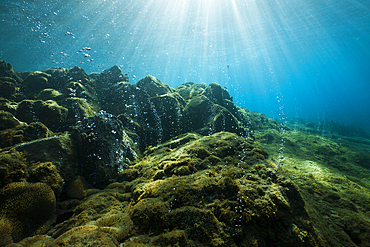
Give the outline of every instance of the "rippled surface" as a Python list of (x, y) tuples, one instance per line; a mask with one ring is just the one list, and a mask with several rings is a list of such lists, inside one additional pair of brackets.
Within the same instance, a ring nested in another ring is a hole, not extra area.
[(370, 86), (369, 82), (370, 24), (369, 4), (365, 1), (292, 1), (210, 1), (185, 0), (179, 1), (158, 0), (154, 1), (114, 1), (110, 0), (82, 1), (15, 1), (5, 0), (0, 3), (0, 58), (13, 64), (15, 70), (21, 71), (46, 69), (55, 66), (69, 68), (78, 65), (88, 72), (99, 72), (116, 64), (125, 72), (129, 73), (130, 81), (134, 82), (150, 73), (171, 86), (177, 86), (187, 81), (212, 83), (216, 82), (228, 88), (237, 105), (261, 112), (280, 120), (302, 117), (317, 122), (327, 119), (368, 129), (370, 125), (369, 106)]

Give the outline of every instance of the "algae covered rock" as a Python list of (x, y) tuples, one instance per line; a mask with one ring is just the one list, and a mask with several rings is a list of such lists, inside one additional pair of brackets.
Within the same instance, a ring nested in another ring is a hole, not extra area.
[(226, 99), (230, 100), (231, 98), (230, 96), (225, 89), (221, 88), (221, 87), (219, 84), (215, 83), (210, 83), (208, 87), (205, 89), (204, 94), (207, 98), (208, 98), (213, 102), (222, 106), (225, 106), (225, 101)]
[[(216, 83), (211, 83), (207, 88), (206, 84), (198, 84), (188, 83), (173, 89), (156, 78), (152, 76), (147, 76), (135, 84), (126, 81), (109, 84), (104, 84), (97, 92), (100, 107), (118, 116), (121, 116), (127, 130), (136, 134), (139, 147), (143, 151), (148, 146), (154, 146), (164, 142), (178, 135), (191, 131), (195, 131), (201, 134), (207, 135), (220, 131), (228, 131), (236, 133), (240, 135), (249, 136), (249, 130), (245, 127), (242, 115), (239, 114), (229, 94)], [(100, 79), (97, 76), (97, 83)]]
[(150, 97), (163, 95), (172, 92), (172, 90), (169, 86), (164, 84), (156, 78), (152, 76), (149, 75), (137, 82), (137, 86), (142, 90)]
[[(143, 159), (136, 164), (132, 164), (122, 172), (121, 177), (130, 174), (130, 180), (109, 184), (104, 190), (92, 192), (86, 190), (81, 203), (74, 208), (72, 216), (54, 227), (48, 234), (56, 238), (55, 243), (68, 242), (78, 238), (84, 241), (88, 238), (92, 242), (97, 241), (97, 234), (109, 242), (119, 241), (124, 247), (135, 244), (161, 246), (165, 243), (183, 246), (252, 246), (257, 242), (261, 246), (324, 246), (322, 241), (311, 224), (310, 218), (305, 209), (305, 204), (295, 184), (276, 171), (276, 167), (267, 160), (267, 153), (261, 148), (251, 142), (232, 133), (221, 132), (205, 137), (195, 134), (187, 134), (147, 150)], [(80, 231), (85, 231), (79, 238), (73, 233)], [(132, 170), (137, 170), (136, 175), (132, 176)]]
[[(311, 205), (320, 200), (347, 206), (362, 212), (368, 211), (366, 205), (359, 210), (355, 194), (350, 201), (333, 186), (330, 191), (314, 180), (326, 173), (321, 170), (294, 183), (281, 172), (282, 164), (293, 170), (305, 170), (315, 164), (311, 161), (289, 165), (288, 158), (277, 158), (274, 149), (285, 150), (285, 154), (297, 153), (306, 158), (319, 160), (342, 170), (352, 161), (358, 165), (350, 174), (357, 174), (368, 167), (368, 154), (349, 153), (341, 145), (290, 132), (288, 128), (261, 114), (237, 107), (226, 89), (215, 83), (186, 83), (174, 89), (152, 76), (147, 76), (135, 84), (129, 83), (128, 78), (118, 66), (90, 75), (77, 66), (71, 69), (55, 68), (43, 71), (16, 73), (8, 63), (0, 62), (1, 89), (0, 97), (0, 136), (1, 140), (0, 165), (0, 238), (14, 246), (77, 246), (81, 245), (116, 246), (327, 246), (320, 236), (330, 238), (320, 220), (330, 217), (333, 230), (341, 224), (348, 234), (346, 242), (366, 243), (367, 223), (358, 216), (354, 216), (362, 225), (358, 225), (347, 217), (338, 220), (329, 208), (327, 215)], [(298, 137), (309, 139), (312, 146), (304, 145)], [(313, 182), (304, 187), (304, 179)], [(51, 131), (64, 131), (57, 135)], [(142, 157), (136, 149), (142, 150)]]
[(13, 69), (12, 65), (10, 63), (6, 63), (4, 60), (0, 60), (0, 77), (8, 77), (12, 78), (18, 82), (18, 83), (23, 81), (22, 80)]
[(101, 112), (92, 117), (86, 118), (70, 130), (77, 149), (79, 160), (79, 174), (86, 178), (88, 182), (97, 187), (100, 188), (104, 187), (110, 179), (113, 179), (117, 176), (118, 172), (124, 170), (131, 161), (135, 161), (138, 157), (133, 146), (133, 143), (123, 130), (122, 122), (116, 117), (110, 114), (103, 112)]
[(0, 110), (3, 110), (9, 112), (14, 115), (15, 115), (16, 110), (18, 106), (18, 104), (16, 102), (12, 101), (9, 100), (4, 98), (0, 98)]
[(44, 89), (37, 95), (37, 99), (38, 98), (45, 101), (48, 100), (55, 100), (53, 101), (61, 100), (63, 98), (63, 94), (60, 92), (54, 89), (48, 88)]
[(17, 151), (14, 148), (7, 151), (0, 152), (0, 188), (2, 188), (10, 183), (26, 181), (35, 183), (40, 182), (44, 183), (50, 186), (54, 193), (58, 197), (61, 192), (63, 187), (64, 181), (58, 170), (57, 166), (51, 162), (35, 163), (28, 161), (26, 155), (22, 153)]
[[(3, 148), (13, 146), (17, 144), (43, 138), (49, 137), (52, 133), (45, 125), (40, 122), (34, 122), (27, 124), (16, 119), (12, 114), (8, 113), (6, 115), (7, 119), (4, 119), (4, 124), (8, 127), (12, 127), (0, 131), (0, 148)], [(5, 114), (1, 115), (4, 117)]]
[(72, 144), (71, 139), (69, 135), (56, 135), (51, 137), (39, 139), (34, 141), (21, 144), (17, 145), (15, 148), (17, 151), (22, 152), (26, 155), (27, 159), (34, 162), (59, 162), (69, 164), (67, 163), (73, 164), (76, 158), (75, 157), (76, 153)]
[(26, 94), (27, 97), (32, 98), (36, 95), (40, 93), (41, 90), (52, 87), (52, 86), (51, 82), (49, 82), (51, 75), (40, 71), (35, 71), (28, 75), (24, 80), (22, 84), (23, 88), (22, 92)]
[(118, 241), (108, 232), (105, 232), (105, 230), (99, 227), (91, 225), (84, 225), (86, 226), (77, 227), (67, 232), (56, 239), (49, 245), (50, 247), (75, 246), (80, 246), (82, 247), (87, 245), (92, 246), (115, 247), (119, 245)]
[(108, 88), (118, 83), (119, 82), (128, 82), (128, 76), (127, 74), (123, 74), (122, 70), (116, 65), (108, 69), (103, 71), (99, 74), (96, 77), (96, 81), (95, 81), (97, 88)]
[(88, 103), (85, 99), (76, 97), (69, 97), (62, 101), (61, 104), (64, 107), (68, 109), (68, 114), (66, 120), (66, 125), (75, 125), (77, 122), (82, 120), (87, 117), (91, 117), (95, 115), (97, 112), (98, 108)]
[(55, 216), (56, 201), (53, 190), (48, 185), (41, 183), (31, 184), (33, 183), (18, 182), (20, 183), (11, 183), (0, 190), (0, 224), (9, 229), (9, 233), (14, 241), (16, 242), (26, 237), (45, 232), (53, 221)]
[(9, 151), (5, 151), (0, 153), (0, 188), (1, 188), (10, 183), (24, 181), (28, 176), (28, 165), (26, 161), (26, 157), (21, 153), (20, 153), (15, 150), (11, 150)]
[(6, 130), (7, 129), (11, 129), (22, 124), (19, 120), (14, 117), (11, 113), (1, 110), (0, 111), (0, 131)]
[(18, 94), (19, 88), (18, 84), (16, 80), (10, 77), (0, 77), (0, 97), (1, 97), (9, 99), (16, 99), (20, 97), (19, 92)]
[(57, 102), (50, 100), (45, 101), (39, 100), (24, 100), (19, 103), (15, 116), (20, 120), (28, 123), (40, 121), (46, 125), (49, 129), (56, 131), (63, 128), (66, 120), (67, 119), (68, 109), (59, 105)]

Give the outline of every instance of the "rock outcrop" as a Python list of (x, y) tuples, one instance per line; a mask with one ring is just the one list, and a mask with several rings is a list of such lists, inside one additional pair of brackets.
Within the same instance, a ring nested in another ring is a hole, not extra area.
[[(83, 245), (106, 246), (317, 246), (364, 246), (369, 242), (368, 191), (367, 172), (369, 168), (368, 140), (331, 135), (336, 141), (317, 135), (314, 124), (305, 124), (308, 134), (283, 125), (259, 113), (236, 106), (226, 89), (215, 83), (185, 83), (173, 89), (153, 76), (147, 76), (133, 85), (117, 65), (100, 73), (89, 74), (77, 66), (71, 69), (53, 68), (47, 70), (21, 73), (14, 71), (11, 65), (0, 60), (0, 246), (77, 246)], [(344, 146), (348, 140), (357, 145), (353, 150)], [(333, 170), (344, 173), (349, 177), (334, 175)], [(343, 129), (340, 125), (333, 129)]]

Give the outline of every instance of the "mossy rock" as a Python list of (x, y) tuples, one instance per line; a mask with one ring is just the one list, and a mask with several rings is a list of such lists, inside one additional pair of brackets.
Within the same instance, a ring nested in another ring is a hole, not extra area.
[(66, 125), (72, 125), (76, 124), (77, 121), (81, 121), (85, 118), (94, 116), (99, 110), (98, 106), (91, 104), (83, 98), (73, 97), (71, 98), (67, 98), (60, 103), (62, 107), (64, 107), (68, 110), (68, 114), (66, 118)]
[(45, 101), (48, 100), (52, 100), (57, 101), (62, 99), (63, 98), (63, 94), (60, 92), (54, 89), (48, 88), (44, 89), (37, 95), (37, 98)]
[(87, 225), (74, 228), (65, 233), (56, 239), (47, 246), (52, 247), (75, 246), (77, 247), (90, 246), (115, 247), (119, 245), (117, 240), (111, 232), (107, 229), (102, 228), (92, 225)]
[(205, 90), (203, 94), (214, 103), (219, 105), (224, 106), (225, 104), (223, 90), (219, 84), (215, 83), (210, 83), (208, 87)]
[(210, 117), (214, 117), (216, 113), (214, 111), (214, 105), (206, 96), (202, 95), (190, 99), (184, 109), (184, 118), (183, 123), (185, 130), (185, 132), (189, 132), (203, 128), (208, 122)]
[(10, 63), (6, 63), (4, 60), (0, 60), (0, 77), (10, 77), (17, 81), (18, 83), (22, 82), (22, 80), (18, 75), (13, 69), (12, 65)]
[(18, 84), (16, 80), (10, 77), (0, 77), (0, 97), (6, 98), (7, 99), (11, 99), (13, 100), (17, 98), (17, 94), (19, 89)]
[(95, 82), (96, 88), (105, 89), (106, 89), (120, 82), (127, 82), (129, 81), (128, 76), (127, 74), (123, 74), (122, 70), (116, 65), (115, 65), (110, 68), (103, 71), (99, 74), (95, 76), (94, 75), (91, 77), (96, 77)]
[(15, 115), (16, 110), (18, 107), (18, 103), (17, 103), (13, 101), (7, 100), (9, 99), (1, 98), (0, 96), (0, 110), (7, 111), (5, 112), (9, 112), (14, 115)]
[(86, 100), (90, 103), (95, 103), (97, 106), (97, 100), (98, 100), (95, 95), (96, 93), (94, 89), (89, 85), (87, 84), (86, 86), (79, 82), (72, 81), (68, 83), (67, 84), (65, 88), (64, 93), (67, 97), (72, 97), (72, 98), (76, 97), (78, 98), (82, 98)]
[(187, 101), (196, 96), (203, 94), (206, 88), (207, 87), (205, 83), (199, 83), (187, 82), (189, 83), (185, 83), (175, 88), (174, 90), (182, 96), (182, 98), (186, 100)]
[(29, 176), (29, 173), (28, 164), (26, 160), (26, 156), (25, 156), (21, 153), (13, 149), (12, 149), (8, 151), (4, 151), (0, 153), (0, 188), (10, 183), (15, 182), (25, 181)]
[(88, 74), (81, 68), (77, 66), (76, 66), (71, 69), (69, 69), (66, 75), (66, 76), (68, 79), (68, 81), (78, 82), (85, 86), (88, 86), (90, 83), (90, 78)]
[(21, 122), (16, 118), (9, 112), (2, 110), (0, 110), (0, 131), (6, 130), (7, 129), (11, 129), (18, 126), (22, 124), (22, 122)]
[(43, 124), (39, 122), (33, 122), (29, 124), (27, 124), (23, 123), (12, 128), (1, 131), (0, 132), (0, 148), (10, 147), (21, 143), (39, 139), (48, 137), (52, 135), (53, 133)]
[(163, 95), (168, 93), (172, 93), (174, 91), (168, 85), (164, 84), (156, 78), (154, 76), (148, 75), (147, 76), (136, 83), (137, 87), (138, 87), (142, 90), (144, 94), (146, 94), (150, 97), (158, 96)]
[(51, 82), (49, 82), (51, 75), (40, 71), (35, 71), (28, 75), (24, 80), (22, 84), (22, 91), (27, 97), (32, 99), (37, 95), (44, 89), (53, 87)]
[(43, 163), (35, 163), (37, 164), (30, 166), (32, 167), (29, 172), (29, 178), (26, 180), (29, 182), (34, 182), (32, 183), (40, 182), (48, 185), (53, 190), (56, 197), (58, 198), (61, 193), (63, 189), (63, 186), (65, 182), (61, 176), (57, 167), (51, 162), (45, 162)]
[(59, 105), (58, 103), (52, 100), (43, 101), (41, 100), (24, 100), (19, 103), (15, 116), (20, 120), (28, 123), (40, 121), (44, 124), (49, 128), (54, 131), (62, 130), (65, 126), (64, 125), (67, 119), (68, 109)]
[(56, 200), (53, 190), (48, 185), (41, 183), (33, 183), (20, 182), (18, 183), (11, 183), (0, 190), (0, 224), (6, 225), (10, 230), (10, 234), (15, 242), (19, 241), (24, 238), (37, 234), (45, 233), (55, 218)]

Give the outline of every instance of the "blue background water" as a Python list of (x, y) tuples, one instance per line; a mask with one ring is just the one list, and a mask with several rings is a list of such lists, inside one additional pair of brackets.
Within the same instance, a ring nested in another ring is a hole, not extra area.
[(0, 0), (0, 59), (10, 62), (17, 71), (40, 70), (55, 66), (68, 68), (78, 65), (88, 73), (99, 72), (116, 64), (125, 72), (129, 73), (131, 82), (135, 82), (148, 74), (154, 75), (163, 82), (174, 87), (188, 81), (209, 83), (216, 82), (228, 88), (237, 105), (264, 113), (269, 117), (285, 120), (299, 116), (317, 122), (326, 119), (338, 121), (345, 124), (352, 124), (370, 131), (370, 1), (340, 0), (296, 0), (292, 1), (274, 0), (79, 0), (38, 1)]

